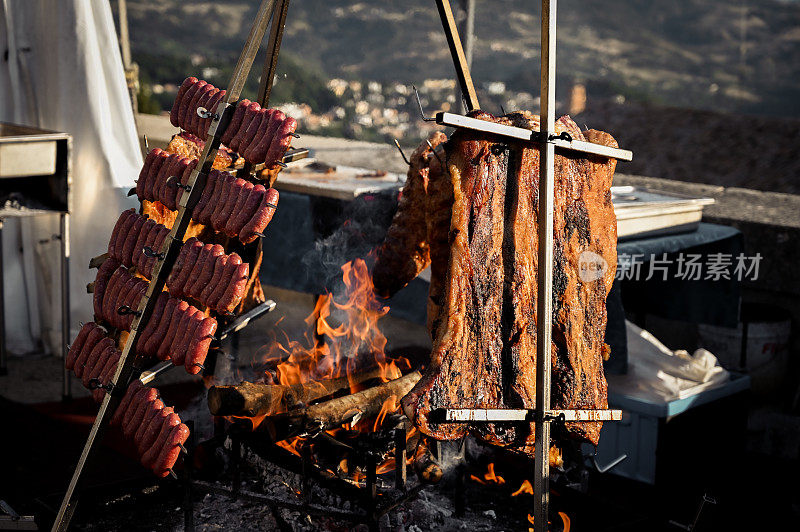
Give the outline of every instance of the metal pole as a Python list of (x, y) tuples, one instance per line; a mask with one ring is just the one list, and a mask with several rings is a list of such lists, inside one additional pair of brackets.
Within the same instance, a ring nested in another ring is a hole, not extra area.
[[(70, 339), (70, 285), (69, 281), (70, 275), (69, 271), (70, 257), (69, 226), (69, 213), (60, 213), (60, 230), (61, 236), (60, 240), (61, 262), (61, 299), (62, 325), (62, 359), (66, 361), (67, 349)], [(62, 370), (62, 399), (66, 400), (71, 398), (71, 373), (65, 366)]]
[(118, 0), (119, 21), (120, 29), (120, 42), (123, 65), (125, 69), (129, 69), (131, 66), (131, 57), (127, 11), (126, 0)]
[[(475, 0), (462, 0), (462, 7), (465, 11), (465, 18), (461, 30), (463, 37), (464, 54), (467, 67), (471, 69), (473, 59), (474, 37)], [(463, 115), (466, 111), (464, 107), (463, 100), (465, 97), (459, 88), (457, 95), (460, 100), (456, 103), (460, 106), (460, 111)]]
[(3, 219), (0, 217), (0, 375), (7, 375), (7, 361), (6, 344), (5, 323), (4, 290), (4, 280), (3, 257), (3, 241), (2, 237), (3, 229)]
[(459, 84), (466, 100), (467, 110), (471, 111), (479, 108), (479, 104), (472, 80), (464, 51), (454, 18), (449, 0), (436, 0), (437, 7), (454, 64)]
[(548, 531), (550, 425), (545, 416), (550, 409), (551, 375), (552, 283), (553, 277), (553, 214), (554, 192), (554, 145), (548, 141), (548, 136), (554, 133), (555, 95), (555, 70), (556, 14), (557, 0), (541, 0), (541, 57), (540, 128), (541, 132), (540, 169), (538, 192), (539, 203), (538, 209), (537, 320), (535, 444), (534, 509), (534, 531), (539, 532)]

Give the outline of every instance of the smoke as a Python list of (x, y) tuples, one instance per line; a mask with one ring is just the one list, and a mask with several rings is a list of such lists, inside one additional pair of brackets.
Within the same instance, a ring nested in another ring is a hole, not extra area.
[(303, 255), (301, 262), (312, 284), (318, 287), (317, 293), (332, 293), (335, 297), (344, 291), (341, 266), (357, 258), (363, 258), (370, 267), (373, 261), (369, 255), (384, 239), (397, 205), (396, 198), (381, 193), (381, 195), (363, 195), (350, 202), (344, 203), (334, 200), (316, 200), (312, 206), (312, 215), (315, 222), (315, 232), (324, 236), (315, 242), (313, 248)]

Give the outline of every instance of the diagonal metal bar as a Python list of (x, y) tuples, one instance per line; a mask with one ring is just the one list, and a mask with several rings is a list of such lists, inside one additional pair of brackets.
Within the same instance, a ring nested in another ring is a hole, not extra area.
[[(288, 12), (289, 0), (278, 0), (278, 4), (276, 5), (271, 17), (270, 30), (264, 66), (262, 72), (258, 90), (257, 103), (263, 108), (268, 107), (276, 70), (285, 24), (286, 16)], [(246, 161), (242, 169), (237, 172), (237, 176), (242, 177), (250, 176), (253, 172), (263, 169), (263, 165), (255, 165)]]
[(557, 0), (541, 0), (541, 64), (540, 115), (541, 142), (538, 193), (539, 202), (538, 210), (537, 315), (535, 434), (534, 517), (534, 532), (548, 532), (550, 423), (545, 414), (550, 408), (551, 380), (552, 287), (553, 277), (553, 218), (554, 196), (554, 146), (548, 139), (555, 129), (555, 73), (556, 17)]
[(452, 58), (454, 63), (456, 74), (463, 95), (466, 101), (467, 111), (471, 111), (479, 109), (479, 103), (469, 69), (469, 66), (462, 45), (449, 0), (436, 0), (436, 3)]
[(109, 419), (118, 406), (132, 377), (136, 355), (132, 352), (140, 330), (148, 321), (155, 306), (157, 296), (163, 289), (167, 277), (177, 256), (191, 217), (191, 210), (199, 199), (220, 144), (219, 138), (230, 120), (234, 103), (238, 100), (269, 22), (276, 0), (262, 0), (246, 42), (235, 68), (224, 99), (218, 107), (217, 115), (212, 122), (204, 150), (188, 183), (191, 187), (190, 193), (182, 198), (176, 221), (160, 250), (166, 258), (157, 263), (149, 287), (138, 308), (141, 313), (134, 321), (112, 380), (112, 392), (105, 395), (51, 530), (62, 531), (67, 529), (75, 508), (75, 493), (84, 469), (94, 454), (97, 442), (101, 439)]

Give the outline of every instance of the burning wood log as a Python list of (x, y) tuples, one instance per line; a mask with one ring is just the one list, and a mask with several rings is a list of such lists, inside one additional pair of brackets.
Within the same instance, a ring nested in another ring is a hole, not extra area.
[(306, 425), (314, 430), (326, 430), (354, 420), (379, 414), (386, 400), (394, 395), (398, 404), (401, 398), (405, 396), (419, 380), (421, 376), (417, 370), (402, 377), (362, 391), (357, 393), (338, 398), (308, 407), (305, 412)]
[(288, 412), (298, 406), (332, 394), (347, 388), (352, 384), (360, 383), (379, 376), (381, 372), (380, 368), (375, 368), (354, 375), (349, 378), (326, 379), (291, 385), (271, 385), (246, 382), (236, 385), (214, 386), (208, 390), (208, 405), (212, 415), (223, 416), (227, 415), (251, 417), (262, 415), (270, 416)]

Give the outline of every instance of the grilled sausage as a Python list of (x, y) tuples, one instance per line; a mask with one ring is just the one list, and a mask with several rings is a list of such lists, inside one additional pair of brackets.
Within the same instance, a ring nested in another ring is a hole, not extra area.
[(102, 328), (98, 327), (90, 331), (84, 344), (74, 363), (73, 368), (75, 375), (79, 378), (83, 376), (84, 366), (88, 357), (94, 348), (102, 339), (106, 337), (105, 332)]
[(239, 234), (239, 239), (243, 244), (248, 244), (254, 241), (259, 236), (255, 233), (263, 233), (271, 220), (277, 207), (279, 198), (279, 194), (277, 190), (270, 188), (265, 193), (255, 213)]
[[(100, 374), (99, 378), (101, 385), (108, 385), (112, 380), (116, 370), (120, 357), (120, 351), (114, 348), (110, 352), (109, 356)], [(105, 389), (101, 388), (98, 388), (93, 391), (93, 397), (96, 402), (100, 402), (106, 394)]]
[(87, 358), (82, 375), (81, 380), (84, 387), (88, 388), (90, 380), (99, 376), (99, 372), (106, 361), (108, 348), (114, 348), (114, 341), (107, 337), (99, 342)]
[(212, 121), (214, 114), (217, 114), (217, 110), (221, 101), (222, 101), (226, 94), (227, 90), (221, 90), (214, 95), (214, 96), (208, 103), (208, 109), (211, 113), (210, 117), (201, 120), (199, 128), (201, 138), (205, 139), (207, 137)]
[(137, 444), (137, 449), (140, 460), (149, 451), (154, 444), (166, 420), (166, 418), (175, 412), (172, 407), (165, 406), (151, 419), (141, 439)]
[(156, 182), (161, 171), (161, 169), (169, 154), (158, 148), (153, 149), (154, 155), (154, 159), (150, 166), (145, 180), (143, 192), (143, 199), (150, 201), (155, 201), (153, 190)]
[(144, 198), (144, 192), (146, 181), (150, 171), (150, 168), (156, 156), (155, 149), (149, 151), (146, 156), (141, 170), (137, 180), (136, 181), (136, 195), (141, 202)]
[(137, 408), (128, 410), (130, 414), (126, 418), (123, 424), (123, 433), (128, 438), (132, 438), (135, 433), (142, 422), (143, 417), (147, 409), (151, 403), (158, 399), (159, 394), (157, 389), (148, 387), (144, 387), (139, 393), (135, 399)]
[[(136, 288), (130, 293), (128, 306), (134, 310), (138, 309), (142, 299), (146, 294), (149, 284), (145, 281), (138, 279)], [(124, 315), (124, 328), (129, 331), (131, 330), (133, 321), (136, 316), (133, 314)]]
[(191, 124), (191, 117), (196, 111), (197, 102), (203, 91), (201, 90), (208, 84), (203, 80), (199, 80), (187, 93), (186, 97), (184, 99), (186, 103), (185, 107), (182, 108), (182, 113), (179, 119), (181, 128), (188, 132)]
[(195, 285), (198, 278), (207, 264), (208, 258), (212, 250), (213, 246), (212, 244), (205, 244), (200, 251), (190, 274), (183, 289), (183, 293), (191, 297), (196, 298), (194, 290)]
[(239, 130), (242, 124), (248, 105), (253, 102), (247, 99), (243, 99), (238, 102), (232, 118), (221, 138), (221, 142), (232, 149), (231, 142), (233, 138)]
[(110, 278), (103, 297), (101, 317), (103, 319), (110, 325), (114, 326), (112, 308), (113, 308), (117, 300), (119, 291), (121, 287), (120, 284), (124, 267), (119, 267), (114, 272)]
[(110, 424), (111, 426), (120, 425), (124, 418), (127, 411), (131, 406), (133, 399), (143, 387), (143, 385), (140, 380), (136, 379), (129, 384), (123, 397), (112, 417)]
[(165, 405), (161, 399), (156, 399), (149, 403), (148, 402), (140, 423), (136, 428), (133, 438), (134, 444), (138, 447), (141, 443), (151, 421), (158, 415)]
[(139, 215), (134, 212), (128, 216), (121, 229), (114, 246), (115, 252), (114, 258), (120, 261), (122, 261), (124, 257), (124, 253), (125, 245), (128, 240), (135, 240), (137, 236), (132, 230), (135, 223)]
[(185, 313), (186, 318), (181, 323), (181, 329), (173, 342), (171, 348), (173, 365), (184, 365), (185, 360), (191, 340), (196, 329), (203, 319), (203, 313), (195, 307), (190, 306)]
[(89, 334), (92, 330), (99, 327), (95, 322), (88, 322), (81, 327), (78, 334), (75, 339), (69, 347), (65, 361), (65, 369), (70, 370), (74, 369), (74, 364), (81, 350), (84, 345)]
[[(158, 355), (159, 348), (166, 336), (177, 305), (180, 300), (168, 296), (159, 320), (150, 334), (144, 342), (142, 348), (143, 353), (149, 356)], [(150, 322), (153, 322), (152, 317)]]
[(297, 121), (293, 118), (287, 117), (278, 129), (271, 143), (269, 150), (266, 155), (265, 164), (270, 168), (280, 161), (290, 145), (295, 131), (297, 127)]
[(218, 180), (220, 172), (216, 170), (212, 170), (207, 177), (204, 189), (198, 202), (195, 206), (192, 212), (192, 219), (198, 223), (207, 224), (206, 218), (205, 214), (215, 195), (214, 193), (218, 184)]
[(208, 83), (203, 89), (192, 114), (189, 126), (189, 131), (199, 137), (201, 136), (200, 127), (200, 123), (202, 119), (198, 114), (199, 107), (208, 108), (208, 102), (219, 89)]
[(265, 133), (269, 123), (269, 115), (265, 109), (259, 109), (255, 116), (249, 124), (247, 130), (240, 141), (238, 152), (243, 156), (248, 150), (251, 144), (259, 141), (255, 140)]
[(106, 259), (98, 270), (95, 281), (94, 288), (93, 299), (94, 313), (96, 318), (102, 318), (102, 303), (109, 280), (114, 271), (120, 265), (119, 261), (113, 258)]
[[(226, 226), (226, 233), (233, 238), (237, 236), (254, 215), (267, 189), (263, 185), (259, 184), (254, 186), (248, 195), (245, 202), (241, 207), (237, 206), (233, 215), (231, 224)], [(233, 234), (228, 233), (229, 228)]]
[[(172, 269), (167, 279), (166, 283), (167, 287), (175, 286), (176, 281), (180, 275), (192, 245), (198, 239), (192, 237), (183, 244), (179, 252)], [(180, 297), (180, 292), (177, 291), (172, 294), (176, 297)]]
[(189, 346), (185, 361), (186, 371), (191, 374), (195, 374), (199, 373), (201, 369), (199, 365), (203, 364), (207, 355), (209, 347), (217, 328), (217, 322), (214, 318), (206, 317), (200, 324), (195, 331)]
[(247, 105), (241, 124), (230, 143), (229, 147), (235, 151), (240, 153), (241, 143), (246, 135), (250, 123), (258, 116), (260, 109), (259, 103), (252, 102)]
[(198, 82), (198, 79), (190, 76), (185, 79), (181, 85), (178, 91), (170, 113), (170, 122), (175, 127), (179, 127), (179, 121), (178, 123), (179, 115), (180, 105), (189, 88)]
[[(98, 359), (105, 349), (110, 346), (114, 346), (114, 342), (111, 338), (104, 336), (94, 346), (83, 361), (79, 360), (76, 363), (76, 369), (75, 374), (80, 378), (85, 387), (88, 387), (88, 382), (92, 375), (92, 370)], [(80, 369), (80, 375), (78, 375), (78, 369)]]
[(220, 217), (227, 204), (228, 199), (231, 193), (233, 182), (237, 179), (227, 172), (223, 172), (220, 177), (222, 182), (219, 188), (219, 195), (215, 197), (216, 203), (214, 206), (214, 210), (209, 219), (211, 225), (217, 230), (216, 227), (220, 225)]
[(182, 300), (178, 300), (173, 310), (167, 331), (165, 335), (158, 346), (157, 353), (158, 358), (162, 360), (169, 360), (172, 356), (172, 347), (176, 337), (180, 335), (183, 318), (187, 315), (190, 307), (188, 303)]
[(233, 178), (230, 182), (222, 206), (212, 219), (212, 224), (215, 231), (220, 232), (224, 230), (228, 220), (232, 214), (242, 189), (247, 181), (239, 178)]
[(204, 288), (211, 282), (214, 271), (217, 258), (225, 254), (224, 247), (218, 244), (213, 244), (206, 256), (203, 260), (202, 267), (198, 273), (191, 287), (190, 292), (195, 299), (200, 300), (200, 296)]
[(228, 313), (232, 312), (239, 303), (244, 295), (249, 273), (249, 266), (246, 262), (237, 266), (232, 279), (216, 306), (216, 308), (219, 312)]
[(226, 235), (231, 238), (236, 238), (241, 227), (237, 228), (236, 223), (238, 219), (238, 214), (243, 210), (254, 187), (253, 182), (245, 181), (240, 188), (238, 195), (232, 209), (225, 218), (226, 222), (223, 229)]
[(159, 432), (152, 444), (145, 454), (141, 458), (141, 462), (146, 468), (151, 468), (156, 461), (164, 447), (173, 428), (182, 424), (179, 415), (173, 412), (163, 419)]
[(153, 463), (152, 468), (156, 476), (163, 477), (167, 476), (179, 457), (182, 446), (188, 438), (190, 432), (187, 426), (183, 423), (173, 428), (166, 440), (161, 452), (158, 457)]
[(121, 230), (125, 223), (130, 217), (133, 212), (133, 208), (128, 210), (124, 210), (120, 215), (112, 230), (109, 240), (108, 247), (108, 255), (111, 257), (117, 257), (116, 246), (119, 239)]
[(256, 136), (250, 143), (248, 147), (242, 155), (248, 161), (254, 164), (262, 163), (264, 158), (259, 158), (259, 153), (266, 154), (270, 144), (271, 136), (277, 128), (276, 114), (281, 112), (275, 109), (261, 110), (264, 114), (261, 125), (261, 129)]
[(120, 306), (125, 305), (130, 306), (129, 302), (132, 297), (132, 293), (136, 290), (138, 283), (138, 279), (127, 272), (121, 274), (120, 285), (117, 298), (111, 311), (112, 313), (109, 318), (113, 326), (119, 329), (125, 328), (125, 323), (127, 316), (120, 315), (117, 311)]
[(208, 301), (211, 295), (223, 276), (228, 257), (228, 256), (224, 254), (217, 257), (214, 262), (212, 275), (210, 281), (204, 285), (201, 292), (198, 297), (198, 300), (205, 305), (208, 306)]
[(131, 266), (135, 264), (134, 257), (134, 250), (137, 242), (142, 236), (142, 229), (148, 219), (138, 214), (132, 216), (133, 220), (121, 250), (118, 258), (120, 262), (126, 266)]
[(185, 294), (185, 289), (191, 273), (197, 260), (199, 254), (203, 247), (203, 243), (193, 237), (185, 242), (183, 247), (188, 247), (187, 255), (185, 257), (180, 270), (175, 279), (169, 287), (170, 293), (174, 296), (179, 297)]
[(229, 255), (222, 275), (216, 287), (209, 297), (206, 304), (211, 308), (217, 308), (217, 303), (224, 294), (232, 280), (236, 272), (238, 265), (242, 264), (242, 259), (236, 252)]
[(150, 318), (145, 326), (141, 331), (137, 338), (137, 343), (135, 347), (136, 354), (151, 356), (156, 352), (146, 351), (147, 342), (155, 333), (162, 322), (162, 318), (165, 317), (164, 312), (170, 298), (168, 292), (162, 292), (157, 296), (157, 300)]

